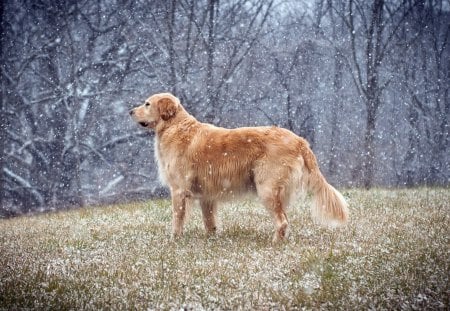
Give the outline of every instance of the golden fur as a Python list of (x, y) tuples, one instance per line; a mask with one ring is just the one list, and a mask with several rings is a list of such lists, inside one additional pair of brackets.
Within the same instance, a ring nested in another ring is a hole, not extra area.
[(233, 129), (226, 129), (199, 122), (184, 109), (178, 98), (167, 92), (150, 96), (144, 104), (131, 110), (130, 113), (136, 122), (155, 131), (155, 156), (158, 164), (161, 180), (169, 186), (172, 199), (173, 223), (173, 236), (182, 235), (186, 211), (193, 199), (199, 199), (204, 223), (207, 233), (215, 232), (216, 226), (217, 202), (247, 192), (255, 192), (274, 219), (276, 230), (273, 241), (285, 239), (288, 224), (286, 209), (295, 193), (303, 189), (311, 191), (313, 196), (312, 214), (319, 222), (333, 226), (345, 223), (348, 218), (347, 204), (341, 194), (326, 182), (318, 167), (316, 159), (306, 140), (285, 129), (276, 127), (248, 127)]

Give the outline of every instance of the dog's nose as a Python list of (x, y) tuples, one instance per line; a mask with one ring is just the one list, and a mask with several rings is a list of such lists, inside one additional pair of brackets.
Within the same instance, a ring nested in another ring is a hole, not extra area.
[(129, 111), (129, 115), (133, 115), (134, 114), (134, 110), (133, 109)]

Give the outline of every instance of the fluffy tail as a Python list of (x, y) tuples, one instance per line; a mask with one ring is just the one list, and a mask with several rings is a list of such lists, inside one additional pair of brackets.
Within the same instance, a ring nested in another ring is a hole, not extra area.
[(312, 192), (313, 198), (313, 202), (311, 208), (311, 213), (314, 220), (323, 225), (333, 228), (343, 225), (348, 221), (349, 216), (348, 205), (341, 193), (338, 192), (334, 187), (327, 183), (324, 177), (321, 173), (317, 164), (316, 158), (310, 149), (307, 148), (303, 150), (303, 156), (307, 170), (304, 175), (304, 184), (308, 190)]

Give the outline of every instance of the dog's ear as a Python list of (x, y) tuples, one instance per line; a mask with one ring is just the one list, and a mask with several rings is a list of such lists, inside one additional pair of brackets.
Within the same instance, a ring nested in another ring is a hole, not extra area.
[(163, 98), (158, 101), (158, 105), (161, 118), (165, 121), (169, 120), (170, 118), (174, 117), (177, 111), (177, 105), (174, 101), (169, 98)]

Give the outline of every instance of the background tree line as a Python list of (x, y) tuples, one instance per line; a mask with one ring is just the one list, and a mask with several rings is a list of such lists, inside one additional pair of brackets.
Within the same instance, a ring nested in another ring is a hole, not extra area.
[(323, 172), (335, 185), (343, 187), (400, 186), (440, 184), (448, 185), (450, 177), (450, 60), (450, 2), (446, 0), (328, 0), (306, 1), (254, 0), (183, 0), (153, 1), (103, 0), (93, 1), (7, 0), (0, 4), (1, 26), (1, 65), (0, 184), (1, 214), (6, 215), (38, 209), (134, 199), (162, 194), (154, 162), (151, 135), (138, 128), (129, 118), (127, 111), (152, 93), (169, 90), (180, 97), (186, 108), (200, 120), (227, 127), (262, 125), (278, 125), (289, 129), (309, 140), (319, 160)]

